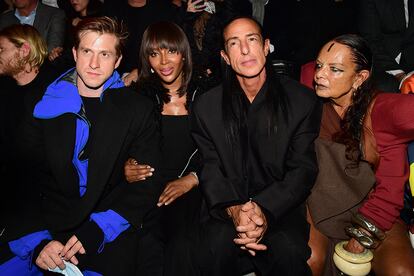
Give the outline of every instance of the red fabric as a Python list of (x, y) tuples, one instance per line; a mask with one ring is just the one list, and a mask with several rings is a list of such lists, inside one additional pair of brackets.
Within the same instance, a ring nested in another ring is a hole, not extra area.
[(300, 83), (312, 89), (314, 89), (313, 79), (314, 79), (315, 66), (316, 62), (315, 61), (311, 61), (301, 66)]
[(377, 183), (373, 191), (364, 202), (359, 211), (362, 214), (373, 221), (376, 225), (384, 230), (389, 230), (398, 217), (403, 206), (403, 202), (404, 186), (409, 176), (409, 168), (407, 156), (407, 147), (408, 143), (414, 140), (414, 95), (404, 95), (398, 94), (384, 93), (377, 96), (371, 114), (372, 126), (377, 145), (377, 149), (380, 156), (380, 160), (376, 172), (376, 177)]

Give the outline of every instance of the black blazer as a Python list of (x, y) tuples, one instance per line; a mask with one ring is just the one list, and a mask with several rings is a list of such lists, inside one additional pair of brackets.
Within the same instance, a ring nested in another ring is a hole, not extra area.
[[(254, 112), (258, 116), (249, 126), (249, 146), (247, 150), (253, 152), (249, 157), (253, 156), (256, 161), (250, 163), (253, 169), (247, 173), (243, 166), (243, 145), (229, 145), (225, 137), (225, 127), (223, 123), (222, 106), (222, 87), (217, 87), (200, 96), (194, 105), (192, 120), (192, 133), (201, 153), (203, 160), (203, 165), (200, 177), (200, 185), (211, 215), (220, 218), (223, 214), (224, 208), (232, 205), (245, 203), (251, 198), (262, 207), (272, 216), (268, 218), (277, 220), (305, 202), (313, 185), (318, 172), (314, 147), (314, 139), (318, 136), (321, 113), (321, 104), (315, 94), (295, 81), (287, 78), (280, 79), (276, 77), (270, 81), (275, 81), (274, 87), (279, 87), (280, 103), (277, 113), (277, 131), (269, 136), (267, 130), (267, 121), (261, 116), (266, 98), (262, 90), (254, 99), (260, 103), (250, 106), (249, 113)], [(234, 151), (229, 150), (233, 147)]]
[[(65, 31), (66, 17), (65, 12), (61, 9), (42, 4), (40, 0), (37, 7), (35, 19), (33, 25), (39, 32), (47, 44), (49, 51), (56, 47), (63, 47), (64, 43), (65, 35)], [(20, 24), (20, 22), (15, 15), (15, 9), (12, 10), (0, 15), (0, 30), (8, 26), (15, 24)]]
[[(376, 67), (384, 71), (401, 69), (408, 73), (414, 69), (414, 1), (408, 0), (409, 12), (409, 24), (407, 29), (404, 11), (404, 0), (398, 0), (391, 1), (387, 0), (361, 0), (359, 10), (359, 21), (358, 25), (359, 31), (369, 42), (374, 54)], [(398, 65), (395, 59), (400, 52), (402, 53), (401, 61)]]
[(151, 208), (155, 207), (161, 188), (156, 177), (137, 183), (127, 184), (124, 178), (123, 169), (124, 162), (130, 156), (145, 164), (150, 164), (154, 167), (158, 167), (159, 149), (159, 135), (158, 126), (154, 115), (153, 104), (146, 98), (126, 88), (106, 90), (103, 97), (101, 117), (95, 128), (93, 142), (90, 146), (87, 190), (82, 198), (79, 194), (79, 187), (77, 174), (72, 164), (73, 150), (75, 141), (76, 123), (76, 118), (74, 114), (65, 114), (53, 119), (44, 120), (34, 119), (30, 113), (23, 129), (21, 147), (25, 162), (30, 162), (33, 169), (33, 174), (39, 190), (38, 197), (39, 206), (30, 207), (25, 214), (8, 224), (2, 239), (9, 240), (37, 230), (49, 230), (53, 232), (66, 232), (78, 227), (89, 218), (91, 213), (112, 209), (129, 221), (135, 227), (142, 226), (144, 216)]
[[(269, 0), (265, 7), (265, 11), (263, 25), (264, 29), (263, 34), (265, 38), (269, 38), (271, 43), (275, 46), (275, 51), (269, 56), (273, 59), (283, 59), (292, 61), (300, 65), (312, 60), (314, 60), (323, 44), (334, 37), (344, 33), (351, 33), (355, 32), (356, 27), (353, 21), (348, 19), (356, 13), (356, 0), (297, 0), (293, 1), (279, 0)], [(241, 15), (248, 16), (252, 16), (252, 5), (249, 0), (225, 0), (224, 5), (227, 20)]]

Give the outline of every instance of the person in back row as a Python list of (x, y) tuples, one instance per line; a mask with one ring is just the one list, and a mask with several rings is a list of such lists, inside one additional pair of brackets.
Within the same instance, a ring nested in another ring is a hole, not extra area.
[(65, 12), (59, 8), (51, 7), (42, 3), (40, 0), (13, 0), (14, 9), (6, 12), (0, 15), (0, 30), (8, 26), (16, 24), (27, 24), (36, 28), (46, 42), (49, 54), (48, 59), (53, 60), (59, 56), (63, 50), (65, 31)]

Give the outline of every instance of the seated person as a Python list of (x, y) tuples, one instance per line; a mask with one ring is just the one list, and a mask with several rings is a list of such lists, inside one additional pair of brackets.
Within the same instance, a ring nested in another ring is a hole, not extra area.
[(31, 25), (37, 29), (47, 44), (49, 55), (49, 60), (53, 60), (60, 55), (63, 50), (64, 39), (65, 35), (65, 14), (63, 10), (43, 4), (38, 0), (24, 0), (20, 1), (13, 1), (15, 9), (8, 11), (5, 13), (0, 15), (0, 30), (8, 26), (15, 24), (26, 24)]
[[(57, 76), (47, 63), (47, 45), (35, 28), (29, 25), (22, 25), (18, 24), (7, 27), (0, 31), (0, 99), (0, 164), (1, 190), (0, 209), (9, 211), (1, 213), (7, 217), (19, 216), (19, 213), (25, 211), (23, 206), (30, 201), (29, 196), (33, 191), (32, 179), (24, 172), (31, 166), (20, 161), (16, 152), (16, 142), (19, 135), (19, 127), (26, 112), (31, 112), (36, 104), (41, 98), (47, 87)], [(4, 216), (0, 221), (0, 230), (5, 222)]]
[[(377, 275), (414, 275), (414, 253), (407, 234), (407, 227), (399, 217), (403, 204), (404, 187), (409, 175), (407, 153), (407, 144), (414, 139), (414, 97), (407, 95), (380, 93), (371, 87), (370, 80), (372, 65), (372, 53), (365, 39), (355, 35), (344, 35), (335, 38), (323, 46), (316, 61), (316, 71), (314, 77), (316, 94), (325, 99), (321, 128), (317, 145), (318, 160), (320, 170), (316, 183), (308, 200), (308, 205), (312, 227), (310, 245), (313, 251), (312, 257), (309, 261), (313, 269), (314, 275), (339, 275), (338, 271), (332, 263), (333, 248), (337, 242), (349, 239), (344, 230), (346, 226), (351, 237), (344, 248), (353, 253), (362, 253), (366, 247), (373, 249), (372, 271)], [(362, 237), (355, 238), (357, 232), (361, 232)], [(363, 225), (372, 225), (371, 229)]]
[(378, 89), (387, 92), (399, 92), (399, 88), (407, 74), (411, 74), (414, 69), (414, 34), (412, 31), (412, 24), (414, 20), (414, 11), (411, 7), (410, 1), (366, 0), (362, 0), (358, 2), (359, 21), (358, 19), (358, 31), (368, 42), (373, 52), (374, 57), (374, 61), (372, 73), (372, 80)]
[(202, 275), (242, 275), (250, 270), (255, 270), (260, 275), (311, 275), (307, 260), (311, 253), (307, 243), (309, 237), (305, 201), (310, 192), (317, 174), (317, 166), (313, 140), (318, 136), (321, 111), (321, 104), (315, 94), (288, 77), (274, 75), (265, 60), (269, 52), (269, 40), (263, 37), (260, 24), (251, 18), (241, 16), (226, 25), (223, 32), (224, 46), (221, 55), (226, 64), (223, 74), (223, 84), (201, 95), (194, 105), (192, 116), (192, 132), (202, 156), (202, 168), (200, 178), (200, 186), (203, 196), (199, 239), (193, 243), (195, 259)]
[(162, 159), (158, 168), (152, 168), (143, 164), (135, 164), (137, 160), (130, 160), (125, 168), (127, 180), (134, 181), (149, 177), (154, 169), (163, 177), (164, 189), (158, 200), (158, 205), (162, 214), (162, 231), (165, 236), (165, 256), (164, 275), (182, 275), (180, 268), (191, 264), (189, 254), (181, 244), (195, 233), (194, 228), (199, 221), (198, 217), (201, 199), (198, 187), (198, 173), (200, 165), (200, 158), (197, 147), (191, 136), (189, 117), (193, 101), (203, 92), (199, 87), (195, 87), (192, 78), (192, 57), (189, 43), (184, 31), (173, 22), (163, 21), (150, 25), (144, 33), (140, 51), (141, 73), (137, 85), (137, 92), (147, 96), (156, 104), (161, 127), (162, 138), (161, 143)]
[(37, 192), (33, 194), (37, 204), (26, 208), (25, 215), (8, 219), (0, 239), (0, 275), (25, 275), (44, 270), (62, 271), (75, 265), (82, 271), (91, 271), (99, 275), (135, 275), (138, 241), (146, 227), (143, 223), (144, 217), (150, 209), (155, 208), (160, 189), (156, 176), (135, 185), (126, 183), (123, 174), (123, 164), (130, 156), (156, 168), (159, 156), (159, 135), (151, 101), (124, 87), (119, 74), (115, 70), (122, 59), (121, 48), (125, 42), (126, 34), (121, 25), (107, 17), (84, 19), (78, 25), (73, 51), (76, 67), (65, 73), (49, 86), (42, 98), (24, 119), (19, 144), (21, 162), (30, 162)]

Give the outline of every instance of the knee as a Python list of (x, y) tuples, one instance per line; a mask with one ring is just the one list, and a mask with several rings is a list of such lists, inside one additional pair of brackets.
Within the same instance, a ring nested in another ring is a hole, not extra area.
[(274, 256), (278, 256), (278, 260), (284, 260), (287, 262), (291, 262), (293, 261), (298, 263), (304, 263), (308, 260), (311, 255), (311, 250), (309, 246), (301, 239), (297, 239), (293, 237), (286, 233), (280, 233), (279, 235), (275, 236), (272, 240), (267, 242), (268, 247), (268, 251), (270, 251)]
[(407, 264), (401, 263), (403, 264), (395, 263), (389, 263), (383, 266), (381, 270), (379, 270), (374, 267), (373, 270), (375, 274), (375, 275), (379, 276), (384, 275), (384, 276), (388, 275), (399, 276), (414, 276), (414, 265), (412, 264)]
[(322, 275), (324, 268), (326, 259), (328, 252), (328, 239), (321, 233), (311, 224), (310, 232), (310, 236), (308, 244), (311, 249), (311, 255), (307, 262), (311, 269), (314, 276)]
[(321, 275), (322, 275), (324, 267), (327, 254), (326, 251), (318, 250), (314, 250), (312, 247), (312, 252), (310, 257), (307, 261), (307, 263), (311, 269), (312, 271), (312, 275), (316, 276)]

